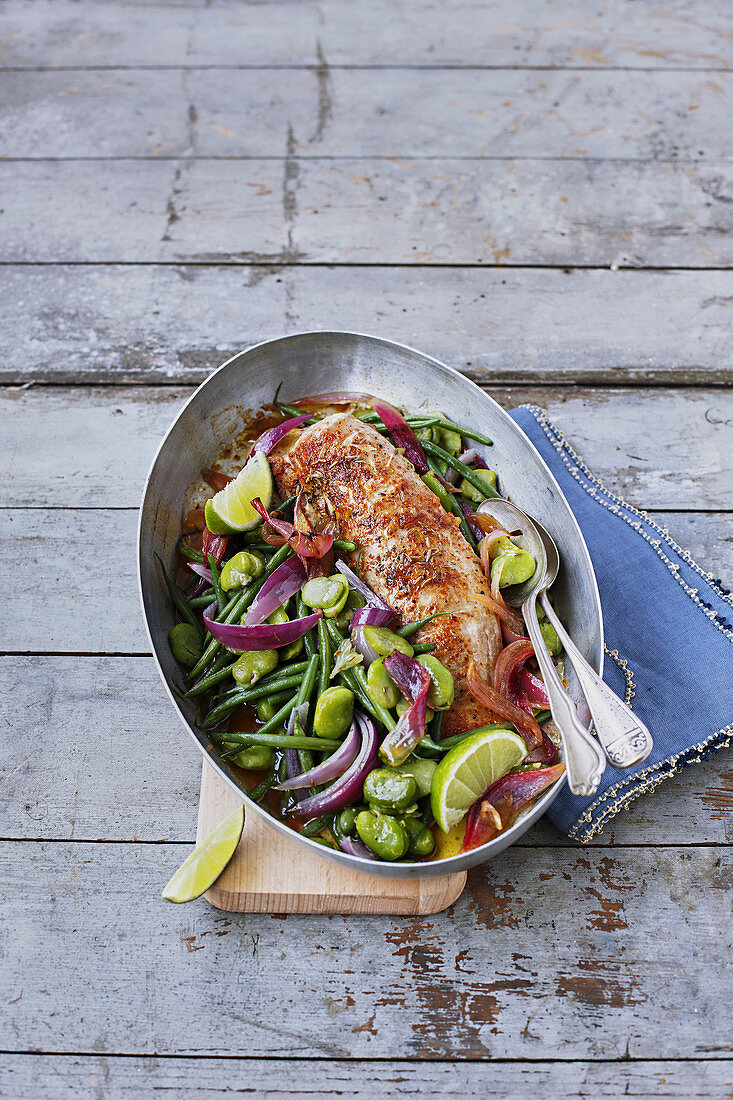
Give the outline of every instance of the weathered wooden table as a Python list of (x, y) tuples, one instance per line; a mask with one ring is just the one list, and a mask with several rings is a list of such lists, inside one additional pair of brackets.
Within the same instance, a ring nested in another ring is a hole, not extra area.
[(266, 3), (5, 0), (0, 11), (0, 202), (3, 558), (7, 589), (2, 665), (2, 1096), (21, 1098), (218, 1095), (229, 1090), (259, 1096), (725, 1096), (731, 1091), (731, 757), (722, 754), (662, 785), (582, 850), (544, 822), (496, 861), (471, 873), (467, 893), (449, 912), (427, 919), (230, 916), (199, 903), (175, 909), (159, 900), (159, 889), (193, 843), (201, 759), (164, 698), (143, 637), (134, 580), (133, 543), (139, 493), (155, 444), (194, 385), (234, 351), (268, 336), (316, 327), (358, 328), (413, 344), (463, 369), (508, 407), (529, 400), (545, 405), (597, 473), (634, 503), (660, 516), (680, 543), (731, 583), (733, 270), (733, 87), (730, 6), (718, 0), (517, 2), (294, 0)]

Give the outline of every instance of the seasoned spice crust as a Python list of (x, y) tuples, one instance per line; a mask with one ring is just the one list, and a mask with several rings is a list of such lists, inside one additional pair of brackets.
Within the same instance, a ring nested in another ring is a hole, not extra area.
[(492, 715), (474, 701), (467, 689), (465, 680), (469, 658), (473, 657), (480, 675), (489, 677), (503, 642), (498, 621), (485, 602), (490, 590), (477, 558), (461, 534), (457, 519), (446, 513), (435, 495), (423, 484), (410, 462), (383, 436), (348, 413), (329, 416), (301, 432), (290, 433), (269, 456), (279, 490), (286, 497), (302, 489), (309, 510), (334, 522), (338, 538), (354, 541), (360, 549), (359, 572), (367, 584), (398, 613), (404, 623), (417, 620), (439, 611), (450, 613), (425, 626), (413, 639), (436, 644), (434, 653), (454, 675), (456, 698), (444, 721), (444, 732), (453, 733), (489, 722)]

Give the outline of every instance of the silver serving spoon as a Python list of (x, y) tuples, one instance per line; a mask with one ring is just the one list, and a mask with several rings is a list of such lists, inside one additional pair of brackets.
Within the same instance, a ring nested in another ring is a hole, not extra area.
[[(627, 704), (620, 699), (590, 665), (572, 641), (551, 604), (545, 589), (540, 595), (540, 601), (549, 620), (559, 637), (572, 664), (591, 713), (598, 737), (609, 761), (615, 768), (629, 768), (643, 761), (651, 752), (653, 745), (651, 733)], [(555, 542), (546, 530), (538, 521), (534, 520), (534, 524), (544, 544), (548, 562), (549, 586), (555, 578), (559, 570), (559, 554)]]
[(557, 575), (557, 569), (550, 575), (545, 546), (532, 520), (513, 504), (499, 497), (484, 502), (477, 511), (493, 516), (507, 531), (521, 531), (515, 542), (535, 558), (537, 567), (532, 577), (524, 583), (502, 591), (506, 603), (521, 609), (542, 675), (549, 700), (551, 712), (562, 738), (569, 787), (574, 794), (589, 797), (597, 790), (606, 765), (604, 756), (598, 743), (580, 722), (575, 705), (563, 686), (540, 631), (535, 600), (539, 593), (544, 593)]
[[(556, 544), (544, 527), (536, 520), (530, 520), (523, 511), (509, 502), (491, 500), (479, 509), (494, 515), (499, 522), (512, 525), (511, 530), (522, 529), (530, 523), (542, 541), (546, 563), (545, 585), (537, 593), (548, 619), (556, 631), (572, 664), (591, 713), (599, 740), (610, 763), (617, 768), (627, 768), (642, 762), (652, 750), (653, 742), (650, 732), (626, 703), (621, 700), (594, 670), (575, 645), (550, 603), (547, 591), (558, 575), (560, 560)], [(496, 503), (505, 510), (501, 516), (497, 515)], [(533, 553), (528, 544), (526, 548)]]

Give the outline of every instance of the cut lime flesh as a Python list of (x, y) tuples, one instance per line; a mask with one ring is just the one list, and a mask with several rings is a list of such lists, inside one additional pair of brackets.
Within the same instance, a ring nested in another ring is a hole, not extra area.
[(262, 522), (262, 518), (250, 502), (258, 497), (267, 510), (271, 506), (274, 490), (272, 473), (266, 456), (261, 452), (257, 452), (251, 457), (235, 479), (218, 492), (206, 502), (205, 511), (206, 525), (213, 534), (228, 534), (250, 530)]
[(226, 868), (236, 849), (242, 833), (244, 822), (244, 807), (240, 806), (221, 823), (187, 858), (170, 879), (161, 895), (165, 899), (175, 903), (182, 903), (194, 900), (206, 892)]
[(432, 811), (438, 825), (446, 834), (461, 821), (470, 808), (491, 784), (519, 765), (527, 753), (525, 742), (515, 733), (508, 729), (478, 731), (450, 750), (438, 765), (432, 782), (431, 799)]

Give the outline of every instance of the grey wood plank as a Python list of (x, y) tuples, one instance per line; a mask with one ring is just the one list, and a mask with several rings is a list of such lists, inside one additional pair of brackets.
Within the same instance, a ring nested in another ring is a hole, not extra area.
[[(0, 725), (8, 734), (0, 768), (3, 798), (0, 802), (0, 837), (8, 839), (194, 843), (201, 764), (200, 752), (171, 707), (151, 659), (142, 657), (58, 656), (32, 657), (0, 657)], [(697, 766), (687, 768), (612, 820), (592, 846), (626, 845), (717, 844), (733, 843), (733, 772), (730, 753), (720, 752)], [(519, 841), (519, 847), (546, 845), (579, 848), (547, 821), (542, 821)]]
[[(14, 653), (72, 653), (145, 654), (149, 649), (142, 622), (135, 575), (137, 513), (133, 510), (17, 509), (0, 512), (0, 556), (8, 589), (23, 596), (11, 603), (6, 618), (2, 650)], [(730, 515), (674, 513), (655, 516), (704, 568), (733, 588), (733, 527)]]
[(231, 354), (256, 342), (288, 332), (318, 329), (370, 331), (426, 350), (478, 380), (495, 384), (511, 382), (723, 383), (732, 381), (731, 336), (733, 272), (672, 272), (504, 269), (330, 267), (52, 266), (19, 265), (2, 269), (3, 294), (0, 298), (0, 382), (198, 382)]
[(159, 890), (181, 858), (181, 846), (25, 842), (0, 845), (6, 900), (0, 942), (4, 963), (1, 979), (5, 1008), (0, 1024), (3, 1049), (142, 1054), (252, 1054), (254, 1044), (271, 1055), (429, 1059), (524, 1058), (730, 1058), (729, 1006), (731, 995), (731, 852), (721, 848), (585, 850), (512, 849), (472, 873), (464, 896), (448, 912), (425, 918), (236, 916), (210, 910), (204, 901), (178, 908), (160, 901)]
[(0, 262), (158, 262), (398, 264), (546, 265), (714, 268), (733, 265), (733, 165), (727, 162), (683, 163), (553, 160), (492, 161), (347, 159), (289, 159), (255, 161), (201, 160), (152, 163), (141, 161), (0, 162), (0, 187), (3, 197)]
[(331, 64), (399, 64), (505, 66), (637, 67), (650, 68), (730, 68), (726, 37), (731, 31), (729, 14), (712, 0), (678, 0), (660, 9), (654, 5), (622, 0), (609, 9), (590, 7), (581, 0), (570, 0), (559, 8), (548, 0), (521, 4), (502, 2), (478, 7), (464, 0), (441, 6), (426, 0), (409, 0), (398, 5), (381, 0), (357, 8), (346, 0), (325, 0), (317, 6), (293, 0), (260, 6), (224, 2), (150, 3), (70, 2), (66, 0), (4, 0), (0, 59), (4, 67), (195, 65), (318, 65), (324, 55)]
[(485, 1062), (398, 1062), (309, 1059), (285, 1060), (260, 1058), (110, 1057), (103, 1054), (65, 1055), (5, 1055), (0, 1062), (0, 1090), (17, 1100), (74, 1100), (81, 1096), (101, 1095), (107, 1100), (154, 1098), (162, 1091), (173, 1100), (190, 1096), (193, 1089), (198, 1100), (214, 1100), (224, 1093), (244, 1093), (256, 1100), (317, 1100), (346, 1093), (355, 1100), (406, 1097), (481, 1097), (498, 1092), (507, 1100), (526, 1100), (527, 1095), (540, 1094), (551, 1100), (558, 1097), (651, 1097), (708, 1098), (730, 1091), (733, 1075), (730, 1065), (724, 1061), (558, 1062), (489, 1063)]
[[(666, 511), (731, 509), (733, 396), (723, 389), (586, 388), (569, 386), (506, 387), (497, 384), (485, 388), (506, 409), (528, 402), (543, 406), (595, 473), (638, 507)], [(0, 488), (0, 504), (5, 506), (102, 507), (137, 507), (149, 464), (158, 445), (190, 391), (172, 387), (98, 387), (82, 388), (33, 387), (0, 389), (0, 414), (4, 428), (5, 477)], [(7, 523), (22, 524), (27, 520), (6, 516)], [(439, 350), (427, 343), (421, 346), (430, 353)]]
[(639, 160), (726, 159), (733, 155), (733, 130), (728, 124), (733, 103), (733, 73), (627, 71), (622, 77), (602, 71), (387, 70), (377, 80), (369, 70), (332, 69), (324, 64), (313, 70), (165, 70), (29, 71), (0, 73), (0, 157), (204, 156), (281, 156), (294, 153), (339, 156), (591, 157)]

